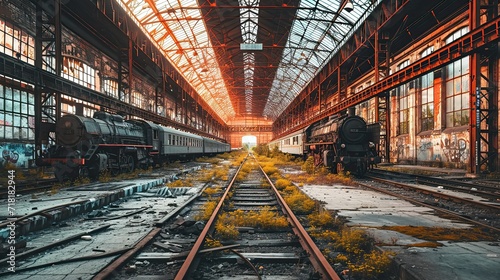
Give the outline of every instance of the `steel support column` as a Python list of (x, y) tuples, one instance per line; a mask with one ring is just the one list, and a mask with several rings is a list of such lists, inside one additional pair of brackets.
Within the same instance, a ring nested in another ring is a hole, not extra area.
[(125, 49), (121, 49), (119, 56), (120, 58), (118, 67), (119, 67), (118, 75), (118, 79), (119, 83), (118, 85), (119, 99), (126, 103), (131, 103), (131, 98), (133, 86), (133, 79), (132, 75), (133, 63), (133, 42), (131, 38), (129, 38), (128, 43), (128, 47)]
[[(384, 159), (388, 161), (390, 157), (390, 124), (391, 126), (390, 117), (389, 94), (385, 92), (375, 97), (375, 104), (376, 112), (375, 121), (381, 123), (381, 130), (379, 148), (379, 155)], [(388, 36), (385, 36), (378, 31), (374, 34), (375, 40), (374, 58), (375, 84), (381, 80), (381, 72), (383, 72), (383, 77), (387, 77), (389, 74), (389, 45)]]
[[(496, 58), (498, 48), (496, 44), (492, 44), (482, 52), (477, 52), (470, 55), (470, 88), (471, 92), (470, 97), (470, 158), (468, 171), (474, 174), (487, 173), (496, 171), (498, 158), (498, 110), (497, 106), (498, 94), (498, 88), (496, 84), (498, 80), (498, 61)], [(497, 14), (498, 0), (491, 0), (481, 6), (481, 0), (474, 0), (470, 2), (469, 15), (469, 26), (472, 31), (481, 25), (481, 16), (486, 16), (487, 21), (493, 19)]]
[[(35, 63), (36, 68), (45, 70), (51, 72), (60, 77), (61, 76), (62, 60), (61, 44), (62, 40), (62, 31), (60, 15), (61, 9), (60, 0), (54, 0), (51, 7), (37, 1), (36, 15)], [(42, 154), (43, 149), (50, 144), (54, 144), (55, 121), (61, 116), (61, 95), (46, 88), (42, 85), (40, 76), (35, 76), (35, 99), (35, 156), (37, 161)]]

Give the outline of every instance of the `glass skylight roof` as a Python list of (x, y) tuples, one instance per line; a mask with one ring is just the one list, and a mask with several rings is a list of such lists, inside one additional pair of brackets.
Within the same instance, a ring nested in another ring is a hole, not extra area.
[[(157, 46), (206, 102), (226, 122), (234, 117), (236, 113), (223, 77), (198, 4), (197, 0), (120, 0), (118, 1)], [(345, 0), (301, 0), (279, 65), (264, 110), (264, 116), (276, 119), (338, 50), (382, 0), (350, 0), (353, 5), (353, 10), (349, 12), (344, 9), (339, 10)], [(259, 25), (259, 0), (238, 0), (242, 41), (250, 46), (260, 44), (257, 40)], [(252, 87), (255, 83), (254, 52), (242, 50), (244, 54), (242, 63), (245, 83), (245, 110), (250, 112), (254, 100)], [(217, 4), (215, 0), (211, 2), (215, 8)]]
[(157, 46), (179, 71), (211, 108), (225, 121), (233, 117), (235, 113), (229, 98), (228, 92), (223, 81), (218, 64), (215, 57), (201, 13), (196, 0), (184, 0), (180, 1), (164, 0), (120, 0), (119, 2), (129, 14), (150, 37)]
[(264, 111), (265, 115), (275, 119), (282, 113), (291, 102), (333, 56), (365, 19), (382, 0), (370, 1), (366, 0), (360, 1), (350, 0), (353, 5), (353, 10), (349, 12), (344, 9), (337, 13), (342, 3), (340, 0), (302, 0), (295, 19), (283, 57), (276, 76)]

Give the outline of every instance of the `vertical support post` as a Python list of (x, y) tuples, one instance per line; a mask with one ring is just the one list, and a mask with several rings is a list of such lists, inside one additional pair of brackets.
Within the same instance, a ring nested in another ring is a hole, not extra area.
[[(374, 54), (374, 72), (375, 70), (374, 83), (375, 83), (379, 82), (380, 78), (379, 67), (379, 54), (380, 50), (379, 41), (379, 34), (378, 30), (376, 30), (374, 36), (375, 40), (374, 47), (375, 45)], [(379, 102), (379, 98), (375, 96), (375, 122), (379, 122), (380, 121)]]
[[(51, 72), (60, 77), (62, 70), (62, 41), (61, 12), (61, 5), (60, 0), (54, 0), (51, 7), (45, 4), (37, 2), (36, 13), (35, 64), (36, 69), (41, 69)], [(55, 131), (55, 123), (61, 114), (61, 96), (59, 93), (47, 92), (43, 86), (43, 82), (40, 76), (36, 77), (34, 94), (35, 104), (35, 155), (37, 162), (42, 152), (43, 146), (49, 144), (50, 133)], [(51, 13), (53, 17), (46, 13), (44, 9), (49, 9), (49, 7), (53, 9)], [(55, 138), (50, 141), (54, 142)]]
[[(470, 88), (471, 91), (469, 104), (470, 112), (469, 123), (470, 151), (468, 171), (474, 174), (479, 173), (480, 166), (479, 166), (481, 150), (480, 137), (480, 127), (481, 123), (480, 110), (481, 104), (480, 97), (481, 75), (479, 58), (481, 57), (479, 53), (474, 53), (470, 55)], [(479, 0), (472, 0), (469, 4), (469, 29), (472, 30), (479, 26), (480, 15)]]
[[(42, 130), (41, 131), (42, 123), (42, 100), (41, 96), (42, 92), (40, 77), (41, 76), (37, 76), (34, 90), (35, 110), (35, 129), (34, 127), (35, 135), (35, 159), (37, 163), (42, 154), (42, 145), (44, 144), (41, 136)], [(37, 1), (36, 18), (36, 27), (35, 50), (35, 66), (37, 70), (42, 68), (42, 18), (43, 17), (42, 10)]]

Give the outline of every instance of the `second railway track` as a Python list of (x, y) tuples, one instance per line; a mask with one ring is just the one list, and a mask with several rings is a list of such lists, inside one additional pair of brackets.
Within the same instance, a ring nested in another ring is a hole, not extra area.
[[(398, 197), (416, 204), (432, 208), (435, 210), (476, 225), (487, 228), (498, 234), (500, 231), (500, 218), (499, 214), (500, 206), (497, 201), (489, 201), (481, 199), (477, 196), (475, 200), (472, 196), (463, 196), (463, 187), (455, 188), (449, 188), (453, 190), (448, 193), (442, 185), (448, 188), (454, 181), (429, 177), (425, 180), (428, 185), (435, 178), (441, 185), (434, 188), (418, 186), (418, 182), (424, 177), (419, 177), (419, 181), (413, 181), (413, 179), (401, 179), (405, 176), (400, 176), (397, 180), (391, 179), (380, 178), (380, 173), (373, 173), (366, 177), (372, 181), (359, 180), (360, 185), (387, 194)], [(489, 193), (493, 196), (497, 191)], [(484, 192), (479, 193), (484, 197)], [(438, 184), (434, 182), (433, 185)]]

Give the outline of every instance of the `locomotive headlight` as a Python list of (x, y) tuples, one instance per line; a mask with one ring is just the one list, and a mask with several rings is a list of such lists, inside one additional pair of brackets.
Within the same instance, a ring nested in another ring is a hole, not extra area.
[(341, 148), (343, 149), (347, 146), (344, 144), (345, 143), (341, 144)]
[(369, 142), (369, 148), (374, 148), (375, 146), (376, 145), (372, 142)]

